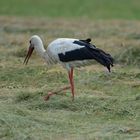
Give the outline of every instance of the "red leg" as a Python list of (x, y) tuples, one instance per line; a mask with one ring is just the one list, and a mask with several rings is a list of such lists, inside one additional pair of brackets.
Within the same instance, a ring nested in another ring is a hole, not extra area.
[(66, 86), (66, 87), (60, 89), (60, 90), (52, 92), (49, 92), (47, 96), (44, 97), (44, 100), (47, 100), (45, 101), (49, 100), (50, 96), (57, 94), (62, 91), (66, 90), (70, 88), (70, 86)]
[(71, 87), (72, 99), (73, 101), (74, 99), (74, 86), (73, 73), (73, 68), (71, 68), (71, 69), (68, 74), (69, 74), (69, 78)]
[(71, 68), (71, 69), (68, 73), (69, 76), (70, 86), (68, 86), (57, 91), (53, 92), (49, 92), (47, 96), (44, 97), (44, 98), (46, 101), (49, 100), (50, 96), (57, 94), (62, 91), (65, 90), (69, 89), (70, 87), (72, 95), (72, 100), (74, 100), (74, 86), (73, 73), (73, 68)]

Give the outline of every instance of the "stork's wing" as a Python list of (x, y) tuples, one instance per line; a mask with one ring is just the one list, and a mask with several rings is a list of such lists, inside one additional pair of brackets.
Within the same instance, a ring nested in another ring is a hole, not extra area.
[(76, 40), (72, 43), (82, 46), (83, 46), (83, 47), (69, 51), (65, 52), (65, 55), (64, 53), (60, 53), (58, 54), (60, 59), (60, 61), (64, 62), (79, 61), (90, 60), (94, 59), (98, 62), (106, 67), (110, 72), (110, 66), (113, 66), (113, 59), (111, 55), (107, 53), (102, 50), (95, 47), (96, 46), (91, 44), (80, 40)]

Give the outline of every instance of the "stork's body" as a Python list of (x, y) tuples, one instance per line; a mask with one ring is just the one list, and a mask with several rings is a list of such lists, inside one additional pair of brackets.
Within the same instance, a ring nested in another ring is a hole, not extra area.
[[(70, 82), (70, 86), (72, 94), (72, 98), (74, 99), (74, 90), (73, 71), (74, 67), (78, 67), (87, 65), (92, 64), (93, 60), (95, 60), (106, 67), (109, 71), (110, 73), (110, 66), (113, 66), (113, 59), (110, 54), (105, 53), (104, 51), (97, 48), (93, 45), (90, 43), (91, 39), (83, 40), (68, 38), (60, 38), (53, 41), (49, 44), (46, 50), (44, 48), (42, 41), (39, 36), (35, 35), (31, 37), (29, 50), (24, 62), (27, 64), (34, 48), (39, 54), (42, 58), (44, 58), (48, 65), (59, 63), (64, 67), (67, 69)], [(54, 94), (58, 94), (55, 92), (53, 92), (49, 94), (46, 99), (50, 98), (48, 97)], [(67, 89), (70, 87), (67, 87), (63, 89)]]

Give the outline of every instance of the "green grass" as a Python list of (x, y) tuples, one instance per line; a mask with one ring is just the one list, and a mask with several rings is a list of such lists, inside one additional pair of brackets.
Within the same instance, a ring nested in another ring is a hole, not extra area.
[[(137, 37), (138, 37), (140, 25), (138, 21), (122, 21), (118, 20), (104, 21), (95, 21), (89, 20), (85, 21), (84, 19), (79, 20), (51, 19), (39, 18), (41, 19), (30, 18), (0, 17), (1, 26), (0, 27), (0, 140), (13, 140), (17, 139), (24, 140), (52, 140), (56, 139), (61, 140), (99, 140), (121, 140), (119, 139), (127, 140), (138, 140), (140, 136), (140, 78), (139, 61), (138, 48), (140, 41)], [(29, 38), (34, 34), (38, 34), (42, 37), (43, 41), (46, 45), (51, 41), (58, 37), (72, 37), (84, 39), (84, 38), (91, 37), (94, 44), (112, 54), (116, 61), (116, 63), (112, 70), (112, 73), (108, 73), (105, 68), (97, 64), (79, 69), (75, 69), (74, 80), (75, 78), (76, 93), (74, 102), (71, 101), (71, 94), (69, 90), (64, 94), (53, 96), (47, 103), (43, 100), (50, 90), (55, 90), (68, 84), (67, 75), (66, 71), (61, 66), (57, 65), (50, 68), (34, 53), (27, 66), (23, 65), (24, 56), (25, 56)], [(129, 50), (132, 49), (130, 57), (125, 57)], [(137, 61), (128, 63), (132, 58), (133, 61), (135, 57)]]
[(79, 18), (83, 17), (87, 17), (91, 19), (136, 19), (140, 19), (140, 1), (138, 0), (111, 0), (71, 0), (66, 2), (65, 0), (58, 0), (60, 1), (52, 0), (23, 0), (25, 1), (13, 0), (8, 1), (4, 0), (0, 0), (0, 15), (5, 15), (30, 16), (35, 16), (58, 17), (65, 17), (70, 18), (68, 17), (74, 18), (75, 16), (75, 18), (79, 17)]
[[(122, 139), (125, 140), (138, 140), (140, 136), (140, 75), (139, 53), (140, 35), (139, 33), (140, 25), (139, 21), (117, 20), (116, 19), (140, 19), (140, 0), (105, 0), (101, 1), (93, 0), (79, 0), (75, 1), (53, 0), (23, 0), (25, 1), (13, 0), (8, 1), (0, 0), (0, 15), (4, 15), (0, 19), (0, 106), (0, 140), (14, 140), (18, 139), (23, 140), (52, 140), (56, 139), (61, 140), (118, 140)], [(52, 97), (47, 103), (43, 100), (49, 91), (55, 90), (68, 84), (67, 73), (61, 66), (57, 65), (50, 68), (34, 53), (27, 67), (22, 64), (25, 56), (29, 38), (34, 34), (39, 34), (42, 38), (46, 46), (50, 42), (56, 38), (61, 37), (72, 37), (84, 39), (90, 37), (93, 43), (112, 54), (115, 59), (115, 66), (112, 70), (111, 74), (107, 73), (102, 66), (96, 64), (85, 68), (75, 69), (75, 76), (74, 74), (76, 92), (75, 101), (71, 102), (71, 95), (70, 91)], [(116, 20), (97, 20), (93, 22), (93, 19), (114, 19)], [(16, 18), (15, 16), (22, 16), (22, 18)]]

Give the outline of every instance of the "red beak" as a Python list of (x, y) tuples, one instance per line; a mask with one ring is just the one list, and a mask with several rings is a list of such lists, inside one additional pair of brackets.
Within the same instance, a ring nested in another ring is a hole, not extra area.
[(31, 56), (34, 49), (35, 48), (30, 45), (28, 52), (26, 56), (23, 64), (27, 64), (29, 59)]

